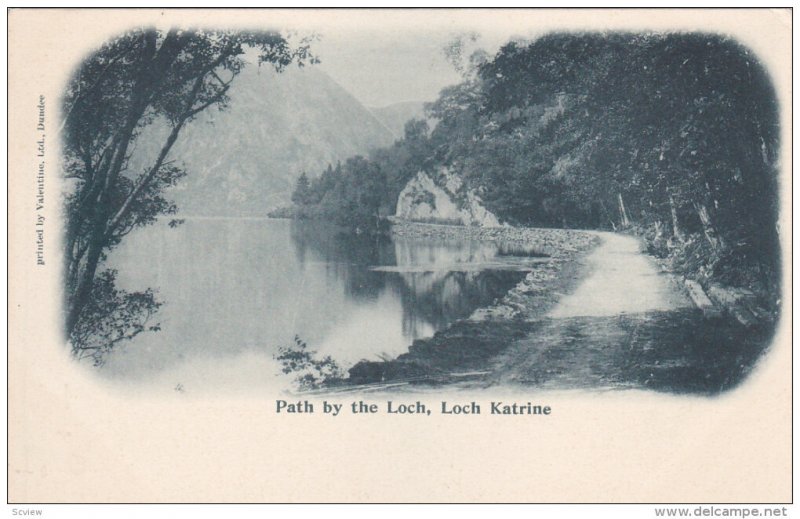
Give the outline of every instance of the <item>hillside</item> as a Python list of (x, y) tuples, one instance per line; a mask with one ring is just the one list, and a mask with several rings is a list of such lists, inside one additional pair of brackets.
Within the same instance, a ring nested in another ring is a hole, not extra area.
[[(231, 85), (229, 106), (223, 111), (211, 109), (203, 113), (183, 131), (170, 156), (185, 165), (188, 174), (172, 192), (182, 215), (264, 215), (270, 209), (287, 203), (297, 177), (304, 171), (313, 176), (327, 165), (393, 143), (394, 137), (372, 113), (322, 71), (315, 67), (291, 68), (278, 75), (270, 68), (252, 65), (245, 68)], [(166, 127), (157, 122), (139, 140), (132, 164), (137, 165), (137, 157), (152, 157)]]

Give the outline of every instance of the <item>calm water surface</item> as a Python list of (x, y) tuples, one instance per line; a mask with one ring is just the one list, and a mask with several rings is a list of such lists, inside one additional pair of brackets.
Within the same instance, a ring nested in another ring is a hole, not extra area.
[(249, 385), (275, 377), (278, 367), (272, 356), (298, 334), (312, 349), (330, 355), (345, 368), (360, 360), (395, 356), (406, 351), (414, 339), (425, 337), (501, 297), (536, 265), (534, 258), (498, 250), (498, 246), (487, 242), (404, 237), (379, 239), (341, 234), (332, 227), (281, 220), (243, 219), (190, 219), (174, 230), (162, 224), (130, 236), (110, 260), (110, 266), (118, 269), (121, 287), (136, 291), (153, 286), (165, 303), (156, 317), (163, 330), (142, 334), (110, 356), (101, 373), (116, 380), (150, 380), (191, 389), (193, 385), (236, 384)]

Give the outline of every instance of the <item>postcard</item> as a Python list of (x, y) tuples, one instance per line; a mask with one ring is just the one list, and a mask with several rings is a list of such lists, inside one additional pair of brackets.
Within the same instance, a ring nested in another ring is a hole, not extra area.
[(9, 503), (786, 503), (792, 501), (791, 196), (791, 9), (12, 9), (9, 14), (9, 338), (8, 349)]

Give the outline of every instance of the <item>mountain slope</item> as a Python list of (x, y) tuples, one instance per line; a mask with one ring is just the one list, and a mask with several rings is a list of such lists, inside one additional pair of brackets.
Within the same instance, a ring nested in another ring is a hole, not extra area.
[(370, 108), (371, 112), (394, 134), (396, 138), (401, 138), (404, 134), (404, 127), (406, 122), (412, 119), (425, 119), (424, 106), (425, 102), (409, 101), (392, 104), (384, 107)]
[[(232, 83), (229, 106), (223, 111), (212, 108), (201, 114), (184, 129), (170, 154), (170, 158), (185, 165), (189, 175), (170, 193), (178, 203), (181, 215), (264, 215), (270, 209), (287, 203), (297, 177), (304, 171), (314, 177), (327, 165), (392, 143), (395, 137), (372, 113), (322, 71), (315, 67), (291, 68), (278, 75), (271, 69), (250, 65)], [(166, 125), (155, 122), (139, 140), (132, 165), (151, 162), (166, 132)]]

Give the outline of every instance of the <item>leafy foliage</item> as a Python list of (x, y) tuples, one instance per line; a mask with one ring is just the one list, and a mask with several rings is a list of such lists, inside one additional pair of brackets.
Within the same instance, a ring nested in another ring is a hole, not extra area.
[(418, 171), (430, 169), (432, 163), (428, 136), (429, 128), (425, 120), (412, 120), (405, 123), (405, 137), (399, 140), (391, 147), (377, 150), (368, 158), (360, 156), (352, 157), (343, 163), (338, 163), (335, 168), (330, 165), (321, 175), (311, 180), (304, 174), (299, 177), (292, 197), (295, 207), (294, 214), (296, 218), (326, 219), (357, 232), (378, 233), (385, 230), (384, 217), (394, 213), (397, 197), (406, 184)]
[(86, 306), (72, 333), (73, 352), (78, 358), (91, 357), (96, 365), (103, 364), (105, 355), (119, 343), (130, 340), (144, 331), (160, 331), (160, 324), (150, 322), (162, 303), (156, 300), (154, 291), (150, 289), (140, 292), (129, 292), (116, 288), (117, 270), (110, 269), (102, 272), (94, 279), (90, 301)]
[(706, 241), (705, 261), (688, 271), (708, 277), (732, 276), (731, 269), (749, 273), (746, 284), (770, 290), (775, 288), (778, 254), (777, 219), (777, 165), (778, 131), (777, 106), (770, 79), (751, 52), (730, 39), (706, 34), (551, 34), (527, 45), (509, 44), (492, 61), (481, 66), (482, 90), (476, 134), (478, 144), (462, 163), (461, 174), (486, 188), (484, 199), (490, 210), (522, 224), (587, 227), (624, 227), (626, 211), (634, 225), (653, 239), (671, 228), (670, 247), (681, 256), (689, 242)]
[(301, 389), (317, 389), (330, 382), (343, 379), (345, 374), (334, 360), (329, 356), (325, 356), (320, 359), (316, 358), (317, 352), (308, 349), (308, 344), (295, 335), (292, 345), (279, 347), (279, 353), (275, 358), (282, 363), (282, 372), (286, 374), (297, 373), (296, 382)]
[[(443, 90), (437, 100), (427, 106), (428, 115), (439, 122), (431, 132), (409, 132), (391, 148), (371, 155), (387, 180), (382, 191), (383, 205), (390, 208), (404, 185), (417, 171), (446, 166), (479, 193), (485, 205), (502, 220), (525, 226), (615, 229), (631, 228), (647, 236), (653, 248), (674, 259), (691, 277), (739, 280), (744, 285), (767, 293), (777, 290), (779, 247), (777, 228), (778, 111), (775, 95), (769, 77), (751, 51), (728, 38), (707, 34), (551, 33), (530, 42), (509, 42), (491, 59), (476, 59), (470, 69), (463, 65), (463, 45), (475, 40), (466, 35), (448, 48), (448, 55), (460, 60), (464, 81)], [(333, 198), (325, 214), (346, 213), (345, 206)], [(311, 180), (312, 188), (324, 191), (322, 177)], [(344, 171), (338, 182), (355, 182), (355, 177)]]

